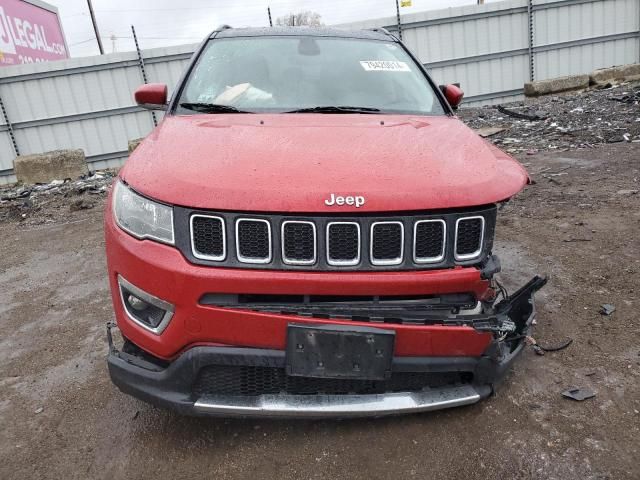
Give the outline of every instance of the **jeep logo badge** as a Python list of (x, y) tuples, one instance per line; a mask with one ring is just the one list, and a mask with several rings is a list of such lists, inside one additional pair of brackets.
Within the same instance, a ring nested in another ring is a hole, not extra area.
[(337, 206), (348, 205), (352, 206), (355, 205), (357, 209), (365, 204), (365, 200), (364, 196), (342, 196), (336, 195), (332, 193), (329, 199), (325, 199), (324, 203), (328, 206), (339, 205)]

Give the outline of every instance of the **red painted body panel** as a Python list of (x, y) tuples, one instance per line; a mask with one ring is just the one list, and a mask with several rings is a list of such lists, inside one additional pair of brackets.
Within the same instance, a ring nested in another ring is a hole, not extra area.
[[(491, 294), (489, 283), (481, 278), (477, 268), (459, 268), (444, 270), (396, 272), (306, 272), (248, 270), (197, 266), (189, 263), (176, 248), (146, 240), (136, 240), (115, 225), (110, 207), (105, 213), (105, 230), (109, 277), (117, 323), (123, 334), (140, 347), (158, 357), (169, 359), (193, 345), (211, 343), (240, 346), (285, 349), (287, 323), (294, 321), (302, 323), (325, 324), (371, 325), (365, 323), (322, 320), (200, 306), (198, 301), (204, 293), (254, 293), (373, 295), (406, 295), (473, 292), (480, 298)], [(468, 327), (375, 325), (396, 330), (395, 355), (400, 356), (480, 356), (491, 341), (491, 334), (478, 332)], [(144, 330), (126, 317), (118, 295), (117, 278), (118, 273), (140, 288), (175, 305), (175, 315), (160, 337)]]
[[(137, 191), (157, 200), (188, 207), (237, 211), (315, 213), (409, 211), (455, 208), (489, 204), (507, 199), (521, 190), (528, 180), (527, 173), (518, 162), (491, 146), (456, 118), (445, 116), (294, 114), (226, 114), (208, 115), (169, 116), (133, 153), (120, 174)], [(366, 204), (360, 208), (350, 205), (327, 207), (323, 201), (332, 193), (339, 195), (361, 195), (366, 197)]]

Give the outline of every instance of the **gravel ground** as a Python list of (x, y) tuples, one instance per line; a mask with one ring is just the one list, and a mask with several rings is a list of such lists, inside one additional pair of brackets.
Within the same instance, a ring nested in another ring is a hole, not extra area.
[[(185, 418), (153, 407), (120, 393), (110, 382), (106, 369), (105, 323), (113, 318), (105, 273), (101, 212), (104, 196), (86, 191), (33, 196), (32, 203), (0, 220), (0, 479), (172, 478), (197, 477), (238, 478), (455, 478), (640, 479), (640, 331), (637, 314), (640, 285), (640, 185), (640, 143), (620, 143), (578, 150), (517, 154), (537, 182), (502, 209), (495, 247), (503, 262), (502, 280), (511, 290), (536, 273), (548, 273), (551, 281), (537, 296), (539, 313), (534, 335), (541, 343), (552, 344), (571, 337), (574, 343), (564, 351), (538, 356), (527, 348), (496, 396), (474, 406), (396, 418), (338, 421), (265, 421)], [(592, 388), (597, 396), (582, 403), (562, 398), (561, 392), (571, 386)], [(5, 200), (0, 212), (14, 211), (22, 200)], [(611, 317), (598, 313), (603, 303), (616, 305)], [(71, 207), (80, 199), (92, 203), (84, 208)]]

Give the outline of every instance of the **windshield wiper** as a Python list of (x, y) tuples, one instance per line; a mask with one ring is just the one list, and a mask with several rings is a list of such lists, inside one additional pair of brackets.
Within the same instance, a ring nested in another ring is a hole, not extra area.
[(297, 109), (285, 112), (286, 113), (376, 113), (381, 111), (380, 109), (368, 107), (344, 106), (318, 106), (314, 107), (310, 107)]
[(251, 113), (253, 112), (244, 111), (232, 106), (219, 104), (205, 103), (196, 103), (187, 102), (183, 103), (180, 103), (180, 106), (187, 109), (203, 113)]

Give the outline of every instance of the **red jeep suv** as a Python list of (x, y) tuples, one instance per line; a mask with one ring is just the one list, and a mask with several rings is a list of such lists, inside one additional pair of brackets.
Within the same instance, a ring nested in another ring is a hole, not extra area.
[(135, 100), (143, 107), (167, 110), (162, 122), (131, 155), (112, 188), (105, 217), (108, 272), (116, 318), (123, 342), (116, 347), (109, 324), (109, 373), (121, 391), (182, 413), (245, 416), (380, 416), (472, 404), (489, 395), (523, 346), (534, 316), (533, 294), (547, 281), (538, 276), (509, 296), (493, 278), (501, 266), (492, 250), (498, 205), (519, 192), (529, 181), (522, 165), (472, 132), (453, 113), (463, 94), (455, 85), (438, 87), (408, 49), (386, 30), (361, 31), (303, 28), (234, 29), (222, 26), (202, 42), (169, 101), (165, 85), (147, 84), (135, 91)]

